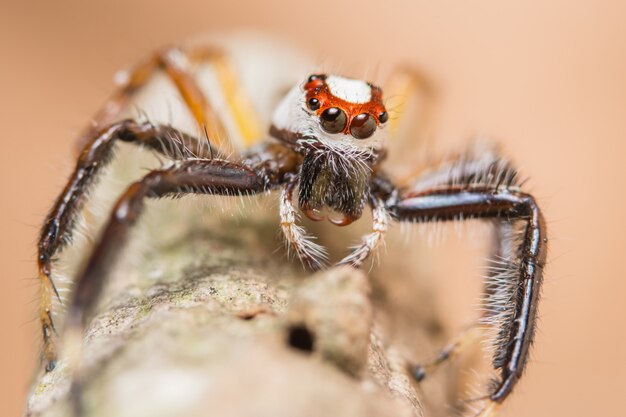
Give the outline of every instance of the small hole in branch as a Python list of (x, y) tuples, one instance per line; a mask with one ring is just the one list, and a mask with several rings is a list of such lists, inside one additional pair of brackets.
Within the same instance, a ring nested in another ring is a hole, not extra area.
[(296, 325), (289, 327), (288, 340), (289, 345), (296, 349), (306, 352), (312, 352), (314, 349), (314, 335), (306, 326), (301, 324), (302, 325)]

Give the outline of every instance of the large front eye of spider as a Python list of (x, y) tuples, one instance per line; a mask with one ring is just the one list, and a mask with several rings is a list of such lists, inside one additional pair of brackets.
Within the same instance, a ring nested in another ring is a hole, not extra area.
[(345, 113), (340, 109), (336, 107), (330, 107), (323, 111), (320, 117), (320, 124), (323, 130), (327, 132), (332, 134), (341, 132), (345, 129), (347, 122), (347, 117)]
[(350, 132), (353, 137), (357, 139), (365, 139), (371, 137), (375, 131), (377, 127), (376, 121), (372, 115), (365, 113), (361, 113), (354, 117), (351, 123), (350, 128)]

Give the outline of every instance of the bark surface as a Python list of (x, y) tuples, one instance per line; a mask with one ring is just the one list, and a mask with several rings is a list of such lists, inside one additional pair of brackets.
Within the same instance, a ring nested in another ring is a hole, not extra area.
[[(379, 269), (359, 271), (349, 267), (333, 268), (314, 274), (304, 271), (298, 263), (289, 260), (281, 247), (275, 215), (256, 215), (254, 220), (245, 216), (258, 208), (245, 208), (241, 217), (201, 215), (189, 222), (189, 211), (164, 225), (162, 216), (150, 216), (138, 226), (137, 238), (125, 250), (130, 254), (113, 269), (111, 282), (85, 334), (81, 366), (85, 374), (85, 410), (88, 417), (245, 416), (422, 416), (421, 395), (428, 395), (427, 404), (445, 401), (453, 390), (448, 382), (437, 383), (425, 394), (419, 394), (405, 371), (407, 356), (428, 358), (442, 341), (440, 325), (428, 300), (429, 286), (406, 274), (413, 262), (392, 253)], [(53, 373), (37, 373), (25, 414), (32, 417), (72, 416), (68, 398), (70, 369), (63, 357)], [(349, 230), (338, 240), (337, 227), (319, 231), (322, 242), (345, 251), (345, 244), (353, 241), (363, 230)], [(410, 299), (402, 295), (409, 291), (419, 295)]]

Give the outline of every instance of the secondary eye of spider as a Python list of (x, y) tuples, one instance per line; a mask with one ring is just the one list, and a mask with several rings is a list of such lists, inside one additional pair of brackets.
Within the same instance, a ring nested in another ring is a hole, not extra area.
[(362, 113), (353, 118), (351, 123), (350, 132), (355, 139), (364, 139), (368, 138), (373, 135), (375, 131), (377, 126), (374, 117), (366, 113)]
[(320, 117), (320, 124), (323, 130), (329, 133), (338, 133), (342, 132), (345, 128), (347, 123), (347, 117), (345, 113), (340, 109), (336, 107), (332, 107), (323, 111)]
[(378, 118), (381, 124), (382, 123), (386, 123), (388, 120), (388, 113), (385, 111), (383, 111), (383, 112), (379, 114)]
[(310, 98), (307, 103), (308, 108), (313, 111), (318, 110), (320, 107), (320, 103), (318, 99), (313, 97), (314, 98)]
[(318, 79), (325, 79), (326, 77), (325, 75), (321, 74), (314, 74), (310, 75), (307, 81), (307, 82), (311, 82)]

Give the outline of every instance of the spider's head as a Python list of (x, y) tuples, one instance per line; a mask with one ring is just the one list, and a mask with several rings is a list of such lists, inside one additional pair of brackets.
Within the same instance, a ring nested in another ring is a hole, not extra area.
[(299, 206), (306, 215), (313, 220), (320, 220), (328, 217), (324, 213), (329, 210), (333, 215), (329, 218), (334, 224), (347, 225), (360, 217), (369, 194), (370, 180), (374, 165), (383, 154), (387, 136), (386, 124), (388, 116), (382, 101), (382, 92), (380, 88), (364, 81), (329, 75), (316, 74), (308, 77), (303, 85), (296, 86), (285, 97), (274, 114), (270, 133), (276, 138), (288, 144), (304, 155), (299, 181)]
[(294, 87), (286, 96), (278, 107), (273, 118), (272, 135), (280, 139), (295, 142), (317, 143), (335, 149), (354, 150), (376, 154), (385, 146), (387, 134), (385, 126), (389, 116), (382, 101), (382, 89), (367, 82), (334, 75), (315, 74), (309, 76), (303, 85)]

